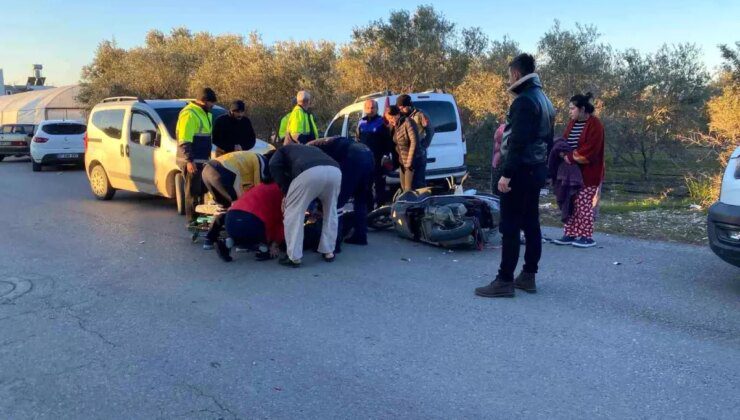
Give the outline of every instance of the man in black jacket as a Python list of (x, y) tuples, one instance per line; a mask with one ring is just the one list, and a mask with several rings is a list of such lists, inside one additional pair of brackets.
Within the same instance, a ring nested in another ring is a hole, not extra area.
[(238, 99), (231, 104), (229, 114), (223, 115), (216, 120), (214, 124), (212, 136), (213, 143), (217, 148), (217, 156), (235, 151), (247, 151), (253, 148), (256, 142), (256, 135), (250, 120), (246, 115), (245, 103)]
[[(352, 197), (354, 208), (354, 214), (353, 235), (346, 240), (347, 243), (358, 245), (367, 245), (367, 200), (370, 190), (373, 172), (373, 155), (371, 151), (366, 145), (357, 142), (350, 138), (337, 136), (319, 139), (309, 142), (308, 145), (318, 147), (338, 163), (342, 174), (342, 180), (337, 207), (342, 208)], [(338, 252), (343, 238), (338, 234), (336, 252)], [(340, 221), (339, 232), (343, 231), (341, 219)]]
[(270, 160), (269, 166), (271, 175), (284, 194), (284, 227), (287, 252), (287, 257), (281, 258), (279, 262), (284, 265), (294, 267), (300, 266), (303, 253), (305, 211), (316, 198), (322, 203), (323, 219), (321, 238), (318, 250), (327, 262), (333, 261), (338, 227), (337, 201), (341, 186), (342, 175), (338, 163), (317, 147), (298, 144), (290, 144), (282, 147), (276, 151)]
[(404, 117), (412, 119), (417, 127), (419, 132), (419, 139), (421, 148), (422, 156), (419, 160), (419, 165), (414, 164), (414, 169), (412, 185), (413, 189), (421, 188), (426, 186), (427, 151), (432, 141), (434, 134), (434, 127), (431, 123), (429, 117), (423, 112), (414, 106), (411, 97), (406, 94), (398, 96), (396, 104)]
[[(548, 149), (553, 140), (555, 111), (550, 101), (543, 92), (539, 77), (535, 72), (535, 60), (530, 54), (520, 54), (509, 63), (510, 90), (516, 97), (510, 107), (501, 148), (503, 172), (497, 187), (501, 193), (500, 204), (500, 231), (502, 235), (502, 252), (500, 268), (496, 279), (488, 285), (475, 290), (477, 295), (485, 297), (513, 297), (515, 287), (530, 293), (536, 292), (535, 278), (542, 250), (542, 238), (539, 220), (539, 191), (544, 186), (547, 173), (546, 164)], [(524, 269), (514, 281), (514, 274), (519, 258), (520, 244), (519, 231), (524, 231), (526, 242)]]

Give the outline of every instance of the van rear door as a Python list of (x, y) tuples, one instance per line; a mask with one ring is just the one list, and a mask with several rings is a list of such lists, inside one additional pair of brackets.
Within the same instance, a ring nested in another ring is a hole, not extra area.
[(435, 133), (428, 151), (427, 171), (450, 169), (462, 167), (464, 163), (464, 147), (462, 139), (462, 129), (454, 102), (448, 100), (434, 99), (424, 99), (422, 95), (414, 102), (414, 106), (424, 112), (430, 118), (430, 123), (434, 128)]

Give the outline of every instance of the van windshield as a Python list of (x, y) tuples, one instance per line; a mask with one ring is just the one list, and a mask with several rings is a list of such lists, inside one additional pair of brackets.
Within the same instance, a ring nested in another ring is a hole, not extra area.
[(418, 100), (414, 102), (414, 106), (424, 112), (429, 118), (431, 123), (435, 128), (435, 133), (457, 131), (457, 115), (451, 102), (445, 101), (420, 101)]
[[(176, 134), (175, 134), (178, 116), (180, 112), (184, 107), (184, 106), (161, 108), (155, 108), (156, 111), (164, 123), (171, 138), (176, 140)], [(226, 114), (226, 110), (220, 107), (214, 107), (211, 112), (212, 113), (214, 122), (219, 117)]]

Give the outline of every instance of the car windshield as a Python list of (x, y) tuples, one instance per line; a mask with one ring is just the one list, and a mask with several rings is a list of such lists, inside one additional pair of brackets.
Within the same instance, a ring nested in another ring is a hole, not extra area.
[(86, 130), (86, 126), (81, 124), (73, 123), (55, 123), (44, 125), (42, 130), (46, 133), (52, 135), (76, 135), (83, 134)]
[[(155, 108), (156, 111), (164, 123), (171, 138), (176, 140), (176, 134), (175, 134), (178, 116), (180, 112), (184, 107), (184, 106), (161, 108)], [(222, 107), (215, 107), (212, 109), (213, 121), (214, 121), (219, 117), (227, 113)]]

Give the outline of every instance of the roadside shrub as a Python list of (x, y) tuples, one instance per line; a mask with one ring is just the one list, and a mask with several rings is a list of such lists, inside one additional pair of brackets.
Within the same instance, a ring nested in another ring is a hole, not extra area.
[(700, 205), (703, 208), (707, 208), (711, 205), (718, 199), (721, 186), (721, 175), (711, 175), (704, 173), (698, 174), (690, 174), (685, 177), (685, 182), (689, 193), (689, 197), (693, 203)]

